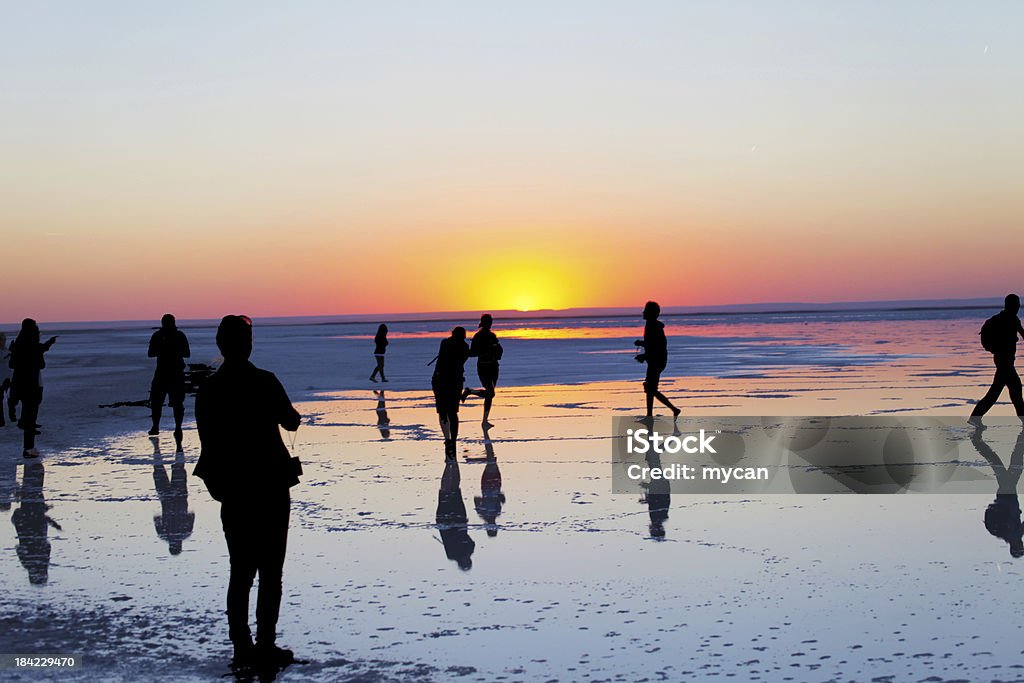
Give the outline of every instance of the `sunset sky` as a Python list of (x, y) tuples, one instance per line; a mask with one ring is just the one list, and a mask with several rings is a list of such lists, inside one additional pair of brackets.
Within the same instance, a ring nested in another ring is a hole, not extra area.
[(184, 318), (243, 312), (259, 316), (632, 305), (654, 297), (666, 305), (996, 296), (1024, 287), (1024, 3), (1014, 2), (400, 2), (97, 2), (7, 3), (0, 28), (0, 274), (0, 321), (152, 319), (169, 310)]

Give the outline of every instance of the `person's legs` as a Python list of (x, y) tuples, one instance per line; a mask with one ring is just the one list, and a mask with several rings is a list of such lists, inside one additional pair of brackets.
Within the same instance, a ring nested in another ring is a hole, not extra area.
[(34, 395), (28, 396), (28, 392), (24, 392), (21, 400), (22, 406), (21, 426), (23, 431), (23, 447), (24, 451), (28, 452), (35, 448), (36, 427), (40, 400), (39, 391), (37, 390)]
[(483, 416), (482, 421), (486, 423), (488, 420), (495, 392), (496, 385), (498, 377), (498, 368), (496, 364), (489, 364), (485, 365), (478, 365), (478, 376), (481, 382), (482, 389), (477, 395), (484, 397)]
[(150, 397), (150, 402), (152, 423), (152, 427), (149, 433), (151, 435), (156, 435), (159, 431), (159, 425), (162, 414), (162, 408), (167, 392), (166, 388), (162, 380), (158, 375), (155, 375), (151, 384)]
[(380, 355), (376, 357), (377, 359), (377, 369), (383, 382), (387, 382), (388, 381), (385, 375), (385, 357), (382, 355)]
[[(1005, 375), (1002, 362), (998, 359), (996, 361), (996, 368), (992, 383), (988, 391), (977, 403), (971, 414), (972, 417), (979, 417), (985, 415), (998, 399), (1005, 385)], [(1012, 374), (1016, 375), (1015, 370)]]
[(257, 631), (256, 642), (257, 648), (267, 650), (276, 644), (276, 628), (279, 616), (282, 591), (283, 568), (286, 552), (290, 507), (290, 501), (286, 490), (282, 495), (266, 502), (260, 532), (263, 545), (258, 551), (259, 563), (259, 585), (256, 612)]
[(228, 620), (229, 636), (235, 649), (236, 658), (244, 658), (253, 646), (248, 620), (249, 604), (249, 594), (257, 572), (257, 565), (255, 547), (260, 538), (253, 527), (252, 512), (238, 503), (224, 503), (221, 509), (222, 523), (229, 554), (230, 572), (226, 603)]
[[(10, 378), (5, 378), (0, 385), (0, 408), (4, 405), (7, 393), (10, 388)], [(4, 410), (0, 409), (0, 422), (0, 426), (5, 426), (6, 422), (5, 417)]]
[(20, 399), (18, 398), (16, 389), (12, 382), (12, 384), (9, 389), (7, 397), (7, 407), (9, 420), (17, 424), (18, 420), (16, 413), (16, 406)]
[(376, 366), (372, 372), (370, 376), (370, 381), (376, 381), (376, 377), (379, 373), (382, 374), (382, 357), (378, 355), (375, 355), (375, 360)]
[(647, 376), (644, 385), (646, 396), (647, 417), (651, 417), (653, 413), (653, 400), (656, 398), (664, 405), (671, 410), (674, 416), (678, 415), (681, 411), (673, 405), (669, 399), (659, 390), (660, 375), (664, 368), (655, 366), (655, 367), (648, 366)]
[(1020, 377), (1016, 370), (1011, 364), (1005, 372), (1005, 383), (1008, 389), (1012, 404), (1014, 405), (1015, 411), (1017, 416), (1024, 417), (1024, 396), (1022, 396), (1022, 385)]

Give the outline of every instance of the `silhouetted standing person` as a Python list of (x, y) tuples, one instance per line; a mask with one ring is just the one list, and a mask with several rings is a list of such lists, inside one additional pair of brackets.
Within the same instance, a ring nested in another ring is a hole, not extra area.
[(1024, 336), (1024, 330), (1017, 315), (1020, 308), (1020, 298), (1015, 294), (1010, 294), (1005, 297), (1003, 310), (986, 321), (980, 332), (983, 347), (992, 354), (995, 367), (995, 373), (991, 387), (982, 399), (978, 401), (972, 413), (970, 423), (981, 426), (981, 416), (985, 415), (998, 399), (1004, 387), (1008, 389), (1010, 397), (1018, 416), (1024, 416), (1024, 400), (1021, 380), (1014, 366), (1016, 346), (1018, 335)]
[(460, 570), (467, 571), (472, 567), (472, 554), (475, 548), (475, 543), (468, 534), (468, 518), (460, 486), (461, 478), (457, 460), (452, 459), (446, 462), (439, 490), (436, 521), (441, 539), (447, 558), (456, 562)]
[(13, 372), (11, 386), (22, 406), (21, 417), (17, 424), (23, 431), (23, 457), (28, 458), (38, 457), (39, 453), (35, 447), (35, 438), (38, 433), (38, 413), (43, 394), (41, 372), (45, 365), (44, 355), (58, 339), (55, 335), (44, 343), (40, 343), (40, 331), (34, 319), (26, 318), (23, 322), (18, 336), (11, 346), (9, 366)]
[(994, 501), (985, 509), (984, 522), (986, 529), (993, 535), (1007, 542), (1011, 556), (1017, 558), (1024, 556), (1024, 526), (1021, 522), (1021, 509), (1017, 492), (1017, 488), (1024, 466), (1024, 429), (1018, 435), (1008, 465), (1004, 466), (1002, 460), (983, 439), (981, 429), (976, 429), (972, 435), (971, 442), (980, 455), (990, 464), (997, 479), (997, 492)]
[[(298, 471), (282, 439), (279, 427), (296, 432), (301, 420), (278, 379), (268, 371), (258, 369), (248, 360), (253, 347), (252, 322), (244, 316), (225, 316), (217, 330), (216, 342), (225, 360), (217, 372), (202, 384), (196, 398), (196, 418), (202, 451), (194, 473), (205, 482), (211, 495), (222, 503), (221, 517), (230, 559), (230, 577), (227, 596), (229, 635), (234, 647), (233, 665), (238, 669), (283, 667), (294, 661), (291, 651), (276, 646), (276, 630), (282, 594), (282, 574), (285, 557), (290, 513), (290, 487), (298, 483)], [(248, 621), (249, 593), (256, 575), (260, 574), (256, 613), (257, 633), (254, 647)]]
[(643, 317), (646, 322), (643, 339), (635, 342), (636, 346), (643, 347), (644, 352), (636, 356), (637, 362), (647, 362), (647, 369), (644, 387), (646, 398), (646, 417), (651, 417), (653, 413), (653, 400), (656, 398), (673, 412), (673, 416), (678, 416), (680, 412), (659, 389), (660, 376), (668, 363), (667, 340), (664, 330), (664, 324), (658, 320), (660, 313), (660, 305), (653, 301), (648, 301), (643, 311)]
[(499, 375), (499, 362), (503, 354), (503, 350), (496, 336), (492, 330), (493, 320), (491, 314), (485, 314), (480, 317), (479, 329), (473, 338), (470, 346), (469, 357), (477, 357), (477, 372), (482, 386), (481, 390), (466, 389), (462, 396), (463, 402), (468, 395), (474, 395), (484, 398), (484, 408), (482, 421), (485, 425), (489, 425), (489, 416)]
[(52, 527), (61, 531), (61, 526), (47, 514), (50, 507), (45, 501), (43, 490), (44, 478), (44, 469), (41, 462), (31, 462), (25, 464), (20, 497), (22, 502), (12, 515), (12, 522), (15, 527), (18, 539), (16, 551), (20, 561), (28, 573), (30, 584), (41, 585), (47, 583), (51, 552), (51, 545), (48, 539), (48, 529)]
[(190, 536), (194, 528), (195, 514), (189, 510), (187, 477), (183, 455), (180, 451), (176, 454), (175, 460), (171, 466), (171, 475), (169, 479), (162, 460), (158, 439), (153, 438), (154, 452), (154, 468), (153, 475), (155, 488), (161, 505), (161, 514), (154, 516), (154, 524), (158, 537), (168, 543), (170, 555), (177, 555), (181, 553), (184, 540)]
[[(7, 402), (7, 396), (11, 386), (9, 362), (9, 355), (7, 346), (6, 335), (0, 331), (0, 427), (5, 426), (6, 422), (5, 417)], [(12, 412), (11, 421), (16, 420)]]
[(150, 397), (152, 424), (149, 434), (153, 436), (159, 434), (159, 427), (164, 399), (168, 398), (173, 411), (175, 422), (174, 436), (179, 450), (181, 449), (185, 391), (185, 359), (190, 357), (190, 348), (187, 338), (183, 332), (176, 327), (175, 316), (166, 313), (161, 320), (161, 328), (152, 335), (148, 349), (148, 357), (157, 359), (156, 368), (151, 386)]
[(484, 425), (484, 443), (486, 456), (484, 469), (481, 478), (481, 495), (474, 498), (475, 509), (486, 525), (486, 532), (489, 537), (496, 537), (498, 530), (497, 519), (501, 514), (506, 498), (502, 491), (502, 477), (489, 432), (489, 427)]
[(388, 329), (386, 324), (380, 324), (374, 338), (375, 348), (374, 353), (376, 365), (370, 376), (371, 381), (376, 382), (376, 376), (379, 372), (382, 381), (387, 382), (384, 371), (386, 349), (389, 343), (387, 337)]
[(458, 414), (464, 381), (464, 366), (469, 354), (469, 348), (466, 342), (466, 330), (458, 325), (452, 331), (451, 335), (440, 343), (431, 382), (441, 429), (444, 436), (446, 458), (453, 461), (456, 457), (456, 444), (459, 428), (459, 419)]

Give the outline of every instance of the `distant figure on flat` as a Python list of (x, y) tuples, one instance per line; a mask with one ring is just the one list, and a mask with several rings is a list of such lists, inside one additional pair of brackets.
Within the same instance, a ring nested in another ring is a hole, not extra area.
[(380, 324), (374, 338), (375, 348), (374, 353), (376, 365), (370, 376), (371, 381), (376, 382), (376, 376), (379, 372), (382, 381), (387, 382), (384, 371), (386, 349), (389, 343), (387, 337), (388, 329), (386, 324)]
[(1024, 417), (1024, 400), (1021, 380), (1014, 366), (1016, 347), (1018, 335), (1024, 337), (1024, 329), (1018, 316), (1020, 300), (1017, 294), (1010, 294), (1005, 297), (1003, 310), (985, 322), (980, 330), (981, 342), (985, 350), (992, 353), (995, 366), (995, 373), (991, 386), (986, 394), (977, 403), (968, 422), (979, 427), (983, 426), (981, 418), (995, 404), (1005, 387), (1009, 392), (1010, 398), (1019, 417)]
[(493, 320), (491, 314), (483, 314), (480, 319), (477, 331), (472, 340), (468, 356), (477, 358), (477, 370), (482, 389), (478, 390), (466, 388), (461, 397), (462, 402), (470, 395), (474, 395), (484, 398), (484, 408), (482, 422), (485, 426), (494, 426), (489, 424), (489, 416), (499, 374), (499, 363), (503, 354), (503, 350), (496, 336), (492, 330)]
[(23, 430), (23, 458), (37, 458), (39, 454), (35, 446), (35, 437), (39, 434), (38, 413), (43, 394), (41, 372), (46, 366), (44, 355), (58, 339), (55, 335), (44, 343), (40, 343), (40, 331), (35, 320), (28, 318), (23, 320), (20, 332), (11, 346), (9, 364), (12, 371), (11, 390), (22, 407), (21, 417), (18, 421), (18, 427)]
[(157, 359), (156, 368), (151, 385), (150, 400), (152, 427), (148, 433), (152, 436), (158, 435), (163, 403), (167, 397), (173, 410), (175, 422), (174, 435), (178, 449), (181, 450), (182, 435), (182, 425), (184, 414), (185, 382), (185, 359), (190, 357), (190, 347), (185, 334), (176, 327), (175, 317), (168, 313), (161, 318), (161, 328), (152, 335), (148, 349), (148, 357)]
[(459, 428), (459, 419), (458, 414), (464, 382), (464, 366), (469, 354), (469, 348), (466, 342), (466, 329), (458, 325), (452, 331), (451, 335), (440, 343), (431, 382), (441, 429), (444, 436), (445, 454), (447, 460), (456, 460), (456, 445)]
[[(282, 439), (279, 426), (295, 432), (302, 421), (276, 376), (249, 363), (253, 342), (251, 320), (243, 316), (225, 316), (217, 330), (216, 340), (225, 362), (200, 388), (196, 399), (196, 420), (202, 449), (194, 474), (203, 480), (213, 498), (221, 502), (221, 518), (230, 560), (230, 576), (227, 594), (228, 632), (234, 648), (233, 669), (267, 671), (286, 666), (295, 660), (291, 651), (276, 646), (276, 631), (282, 594), (282, 576), (287, 542), (290, 508), (289, 488), (298, 483), (299, 472)], [(256, 611), (257, 633), (254, 647), (248, 622), (249, 594), (256, 575), (260, 576)]]
[(656, 398), (663, 404), (672, 411), (673, 416), (678, 416), (680, 412), (659, 389), (660, 376), (667, 364), (667, 340), (664, 330), (664, 324), (658, 320), (661, 310), (659, 304), (653, 301), (648, 301), (643, 311), (643, 318), (646, 322), (643, 339), (635, 340), (635, 346), (644, 348), (644, 352), (636, 356), (637, 362), (647, 362), (646, 378), (643, 384), (646, 396), (646, 414), (648, 418), (652, 417), (653, 411), (653, 400)]

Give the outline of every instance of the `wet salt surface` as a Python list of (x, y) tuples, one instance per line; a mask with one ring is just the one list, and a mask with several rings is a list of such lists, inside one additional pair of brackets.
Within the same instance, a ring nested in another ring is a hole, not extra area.
[[(430, 396), (418, 390), (387, 391), (382, 424), (379, 397), (368, 390), (325, 393), (299, 406), (307, 418), (296, 443), (306, 473), (294, 496), (279, 639), (310, 663), (289, 667), (280, 680), (702, 680), (1021, 680), (1024, 644), (1013, 598), (1022, 567), (982, 524), (990, 496), (859, 496), (671, 497), (665, 539), (651, 538), (649, 512), (640, 495), (611, 495), (609, 456), (610, 415), (636, 411), (643, 400), (636, 382), (503, 388), (494, 411), (489, 465), (476, 400), (467, 403), (459, 454), (462, 498), (467, 509), (472, 568), (464, 572), (447, 554), (436, 519), (444, 463)], [(192, 424), (186, 432), (184, 457), (175, 456), (169, 433), (154, 444), (139, 432), (102, 437), (93, 423), (72, 420), (56, 425), (44, 402), (41, 467), (22, 464), (15, 429), (0, 430), (0, 504), (8, 520), (21, 508), (20, 525), (0, 523), (0, 571), (6, 606), (0, 620), (0, 652), (78, 653), (86, 659), (79, 672), (29, 672), (20, 678), (210, 680), (226, 672), (230, 656), (223, 606), (228, 567), (217, 507), (191, 473), (199, 447)], [(869, 414), (889, 411), (964, 415), (989, 378), (989, 368), (965, 347), (865, 366), (786, 368), (745, 378), (688, 377), (665, 381), (667, 392), (693, 414)], [(157, 533), (161, 471), (172, 481), (176, 461), (186, 474), (187, 504), (178, 497), (178, 536), (186, 535), (188, 509), (195, 521), (177, 556)], [(473, 500), (492, 490), (496, 463), (505, 500), (492, 537)], [(125, 409), (103, 419), (106, 433), (126, 432), (146, 420), (145, 411)], [(77, 446), (46, 448), (62, 439)]]

